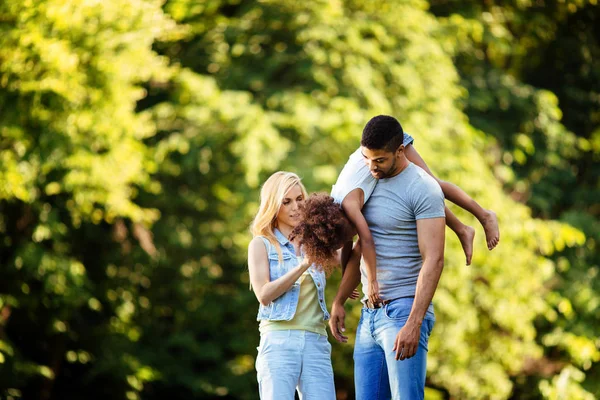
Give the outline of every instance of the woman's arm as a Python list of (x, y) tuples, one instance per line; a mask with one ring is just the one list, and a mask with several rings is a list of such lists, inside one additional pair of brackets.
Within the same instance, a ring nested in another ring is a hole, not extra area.
[(268, 256), (266, 248), (263, 242), (260, 238), (256, 237), (250, 242), (248, 250), (248, 258), (250, 279), (253, 290), (258, 300), (261, 304), (266, 306), (289, 290), (302, 274), (309, 268), (310, 264), (305, 258), (300, 265), (295, 267), (279, 278), (270, 282), (270, 273)]

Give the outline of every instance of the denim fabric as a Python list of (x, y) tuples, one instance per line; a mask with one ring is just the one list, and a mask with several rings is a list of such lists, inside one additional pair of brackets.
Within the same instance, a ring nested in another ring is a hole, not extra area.
[[(275, 235), (281, 247), (282, 261), (280, 262), (276, 247), (272, 244), (265, 237), (261, 237), (266, 246), (268, 255), (271, 281), (275, 280), (286, 274), (290, 270), (298, 265), (299, 262), (295, 252), (293, 244), (277, 229), (275, 229)], [(267, 306), (259, 305), (257, 320), (288, 321), (294, 317), (298, 302), (300, 291), (300, 281), (298, 280), (292, 287), (292, 288), (276, 299)], [(324, 290), (326, 283), (326, 277), (324, 272), (313, 265), (308, 270), (317, 288), (319, 303), (324, 315), (323, 319), (328, 320), (330, 316), (326, 307)]]
[(256, 363), (257, 377), (259, 385), (259, 392), (261, 400), (293, 400), (297, 389), (301, 400), (336, 400), (331, 359), (331, 346), (326, 336), (303, 330), (288, 330), (286, 331), (273, 331), (262, 333)]
[(393, 349), (396, 337), (401, 328), (405, 325), (411, 310), (414, 299), (409, 297), (395, 300), (381, 308), (377, 309), (363, 308), (360, 321), (358, 326), (354, 351), (356, 400), (381, 400), (385, 399), (404, 400), (424, 400), (424, 390), (426, 374), (426, 362), (429, 337), (435, 322), (435, 317), (433, 311), (433, 305), (430, 305), (422, 324), (419, 345), (416, 355), (408, 359), (402, 360), (395, 360), (396, 353)]

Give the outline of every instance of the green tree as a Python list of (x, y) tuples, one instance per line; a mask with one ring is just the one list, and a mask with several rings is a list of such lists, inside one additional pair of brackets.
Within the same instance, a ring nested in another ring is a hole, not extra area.
[[(558, 247), (580, 245), (584, 239), (580, 232), (563, 224), (532, 219), (529, 210), (506, 196), (493, 174), (495, 142), (470, 126), (460, 108), (466, 97), (460, 85), (452, 57), (454, 49), (443, 46), (451, 40), (449, 30), (426, 11), (426, 2), (316, 2), (309, 4), (284, 1), (242, 2), (211, 2), (202, 7), (194, 7), (193, 2), (171, 1), (164, 8), (180, 22), (188, 24), (195, 35), (178, 46), (158, 46), (162, 53), (200, 75), (211, 75), (218, 86), (233, 94), (246, 93), (249, 103), (259, 108), (275, 132), (269, 141), (277, 150), (273, 158), (281, 160), (281, 150), (287, 156), (281, 161), (258, 169), (260, 179), (248, 174), (246, 183), (252, 188), (276, 168), (298, 171), (312, 190), (327, 190), (350, 151), (356, 147), (362, 126), (374, 113), (390, 113), (398, 116), (407, 130), (417, 138), (417, 147), (440, 176), (460, 184), (484, 204), (500, 212), (504, 234), (501, 247), (489, 255), (479, 251), (473, 268), (462, 267), (459, 242), (449, 238), (448, 268), (438, 294), (438, 335), (431, 340), (430, 384), (459, 398), (508, 397), (513, 390), (513, 377), (521, 372), (526, 360), (539, 359), (544, 352), (536, 339), (535, 320), (553, 311), (549, 303), (547, 283), (554, 275), (554, 263), (548, 258)], [(239, 202), (224, 211), (229, 217), (221, 228), (224, 237), (241, 238), (233, 249), (243, 261), (246, 241), (239, 236), (255, 211), (256, 203)], [(334, 356), (340, 391), (351, 392), (350, 348), (335, 348)], [(244, 157), (251, 157), (256, 164), (265, 162), (263, 155), (236, 138), (223, 140), (241, 165)], [(165, 114), (173, 135), (180, 137), (186, 126), (199, 124), (195, 115), (209, 115), (198, 110), (181, 120)], [(246, 298), (248, 327), (256, 307), (253, 295), (234, 282), (233, 289)], [(234, 172), (228, 169), (213, 181), (207, 176), (206, 186), (218, 193)], [(245, 189), (238, 184), (229, 186), (223, 199), (241, 199)], [(215, 129), (209, 121), (195, 128), (197, 132)], [(227, 271), (241, 271), (235, 262), (222, 267)], [(359, 307), (354, 305), (351, 312), (355, 322)], [(232, 130), (215, 124), (223, 133)], [(477, 248), (483, 248), (481, 232)], [(223, 326), (214, 329), (221, 334)]]
[[(432, 10), (459, 40), (453, 43), (457, 50), (455, 60), (463, 86), (470, 91), (465, 110), (472, 124), (497, 138), (500, 145), (503, 164), (496, 167), (497, 175), (503, 178), (505, 187), (512, 197), (530, 206), (534, 216), (565, 221), (586, 234), (586, 246), (576, 249), (560, 250), (552, 257), (557, 263), (557, 274), (548, 287), (552, 290), (548, 299), (554, 311), (538, 323), (538, 341), (545, 346), (544, 362), (534, 363), (515, 379), (520, 385), (516, 397), (529, 392), (533, 382), (539, 381), (543, 396), (551, 398), (569, 393), (568, 398), (585, 398), (585, 394), (570, 390), (566, 382), (581, 383), (597, 397), (600, 393), (598, 382), (599, 343), (593, 329), (598, 323), (600, 315), (596, 309), (599, 301), (597, 279), (599, 261), (596, 249), (598, 238), (598, 210), (596, 205), (598, 194), (598, 119), (597, 80), (600, 70), (594, 61), (600, 53), (597, 40), (597, 21), (600, 16), (600, 10), (594, 1), (577, 1), (533, 3), (523, 2), (469, 2), (453, 3), (432, 1)], [(546, 379), (557, 373), (560, 379)]]
[(1, 387), (8, 398), (113, 398), (135, 397), (141, 386), (137, 383), (152, 376), (137, 360), (134, 351), (140, 331), (131, 317), (144, 302), (136, 294), (146, 286), (143, 269), (136, 261), (151, 265), (150, 258), (139, 246), (132, 247), (123, 234), (129, 226), (141, 241), (146, 226), (160, 218), (159, 210), (141, 207), (136, 198), (139, 190), (152, 191), (160, 189), (150, 176), (157, 168), (143, 139), (154, 135), (154, 126), (147, 117), (136, 112), (137, 101), (146, 95), (140, 84), (151, 79), (167, 79), (168, 61), (151, 50), (151, 45), (159, 37), (177, 33), (176, 24), (164, 14), (157, 2), (66, 2), (49, 0), (36, 2), (0, 2), (0, 201), (0, 259), (4, 270), (0, 294), (1, 315), (0, 336)]
[[(416, 139), (416, 147), (438, 176), (458, 184), (501, 218), (502, 242), (489, 254), (478, 226), (473, 267), (464, 267), (459, 241), (448, 232), (447, 265), (435, 299), (437, 320), (429, 352), (428, 393), (443, 398), (589, 398), (599, 350), (592, 340), (598, 297), (592, 286), (597, 260), (594, 250), (598, 235), (593, 198), (577, 203), (594, 190), (594, 174), (586, 175), (581, 195), (564, 200), (556, 186), (580, 187), (569, 174), (560, 181), (559, 169), (595, 159), (598, 148), (594, 132), (574, 133), (558, 104), (573, 93), (534, 81), (545, 60), (553, 58), (552, 42), (568, 48), (576, 35), (584, 63), (593, 36), (574, 34), (567, 24), (574, 18), (588, 21), (593, 2), (568, 2), (545, 11), (521, 4), (436, 3), (419, 0), (391, 1), (189, 0), (69, 3), (47, 0), (40, 2), (0, 3), (0, 232), (0, 258), (5, 272), (0, 291), (0, 383), (4, 397), (79, 398), (257, 398), (254, 365), (258, 335), (256, 319), (257, 302), (247, 285), (246, 248), (250, 238), (247, 228), (258, 205), (258, 186), (270, 173), (282, 168), (300, 173), (310, 191), (328, 191), (350, 152), (358, 145), (361, 129), (370, 116), (383, 113), (395, 115)], [(335, 345), (333, 355), (339, 396), (353, 396), (351, 346)], [(360, 304), (350, 303), (347, 325), (356, 326)], [(590, 77), (577, 75), (578, 88), (589, 90)], [(595, 116), (590, 89), (590, 101), (576, 108)], [(340, 276), (334, 275), (327, 290), (331, 300)], [(456, 209), (465, 222), (476, 223), (472, 217)]]

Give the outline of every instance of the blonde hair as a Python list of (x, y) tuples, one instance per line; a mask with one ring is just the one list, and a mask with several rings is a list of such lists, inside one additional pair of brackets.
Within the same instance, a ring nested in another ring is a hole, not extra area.
[(299, 177), (295, 173), (283, 171), (278, 171), (273, 174), (266, 180), (261, 189), (259, 209), (251, 225), (251, 232), (254, 237), (263, 236), (269, 240), (276, 248), (279, 256), (279, 262), (282, 262), (282, 257), (281, 248), (275, 236), (274, 230), (278, 213), (287, 192), (297, 184), (300, 188), (305, 199), (308, 195), (306, 190)]

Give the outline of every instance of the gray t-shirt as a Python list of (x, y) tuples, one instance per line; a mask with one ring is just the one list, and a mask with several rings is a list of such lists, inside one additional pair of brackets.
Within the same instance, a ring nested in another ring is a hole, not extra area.
[[(375, 242), (377, 269), (377, 278), (382, 299), (392, 299), (415, 295), (417, 281), (422, 265), (422, 260), (418, 244), (416, 221), (420, 219), (445, 217), (444, 195), (438, 183), (421, 168), (411, 163), (401, 173), (393, 177), (379, 180), (370, 198), (365, 204), (362, 210)], [(367, 281), (364, 265), (360, 265), (363, 287), (366, 291)]]

